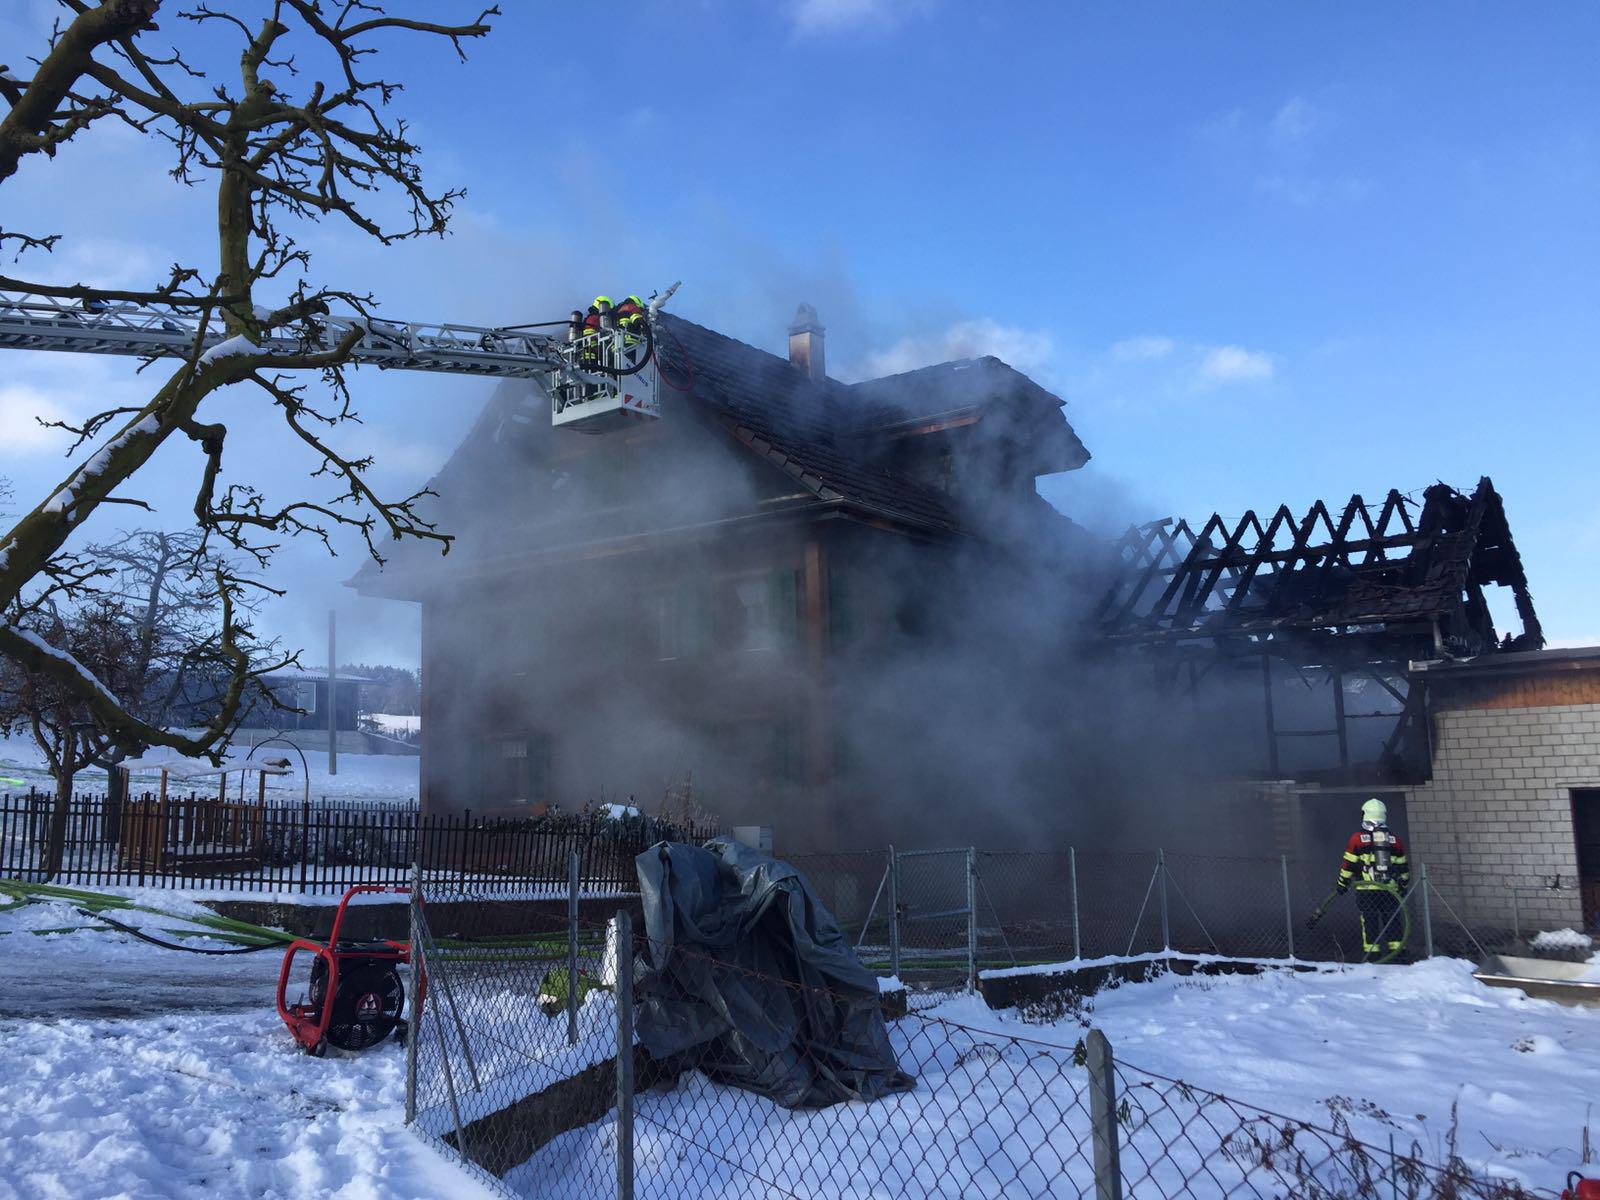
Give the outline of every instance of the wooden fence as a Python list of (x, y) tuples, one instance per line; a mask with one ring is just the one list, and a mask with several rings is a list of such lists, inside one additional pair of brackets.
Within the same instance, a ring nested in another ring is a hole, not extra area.
[[(672, 825), (649, 818), (612, 819), (580, 815), (525, 819), (477, 816), (470, 812), (422, 815), (414, 803), (371, 803), (331, 799), (299, 803), (237, 801), (197, 794), (158, 796), (145, 792), (114, 807), (100, 794), (75, 795), (68, 807), (60, 871), (51, 882), (71, 886), (154, 886), (252, 892), (338, 893), (355, 884), (407, 883), (413, 861), (421, 863), (426, 881), (454, 888), (558, 893), (566, 887), (570, 854), (579, 853), (581, 882), (588, 893), (637, 891), (633, 857), (659, 840), (702, 841), (723, 831)], [(0, 795), (0, 877), (42, 883), (47, 870), (53, 795), (36, 792)]]

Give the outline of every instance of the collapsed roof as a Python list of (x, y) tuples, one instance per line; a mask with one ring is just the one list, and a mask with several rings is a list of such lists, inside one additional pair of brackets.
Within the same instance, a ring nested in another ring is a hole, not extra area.
[[(1326, 647), (1337, 634), (1358, 653), (1391, 659), (1472, 655), (1491, 650), (1536, 650), (1544, 640), (1499, 494), (1485, 476), (1469, 496), (1441, 483), (1425, 489), (1420, 504), (1392, 489), (1376, 511), (1355, 495), (1336, 518), (1321, 500), (1298, 519), (1282, 505), (1264, 523), (1253, 510), (1234, 523), (1212, 514), (1196, 532), (1187, 521), (1168, 519), (1131, 529), (1116, 548), (1122, 571), (1098, 611), (1104, 635), (1113, 642), (1152, 644), (1206, 641), (1259, 653), (1265, 641), (1315, 640)], [(1511, 588), (1522, 632), (1497, 638), (1483, 589), (1494, 584)]]

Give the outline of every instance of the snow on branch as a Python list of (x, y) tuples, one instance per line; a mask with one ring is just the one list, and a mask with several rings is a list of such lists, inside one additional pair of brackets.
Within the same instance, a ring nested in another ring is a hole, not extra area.
[(37, 633), (29, 629), (7, 623), (0, 627), (29, 643), (43, 653), (67, 665), (111, 703), (120, 706), (120, 702), (92, 672), (71, 653), (53, 646)]

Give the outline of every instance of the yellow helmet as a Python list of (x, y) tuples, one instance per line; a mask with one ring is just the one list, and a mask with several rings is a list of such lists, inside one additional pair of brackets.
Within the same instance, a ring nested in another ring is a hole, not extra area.
[(636, 295), (630, 295), (625, 298), (625, 302), (633, 305), (641, 309), (645, 308), (643, 301)]
[(598, 310), (602, 304), (608, 307), (613, 307), (610, 297), (603, 295), (598, 295), (593, 302), (592, 307)]

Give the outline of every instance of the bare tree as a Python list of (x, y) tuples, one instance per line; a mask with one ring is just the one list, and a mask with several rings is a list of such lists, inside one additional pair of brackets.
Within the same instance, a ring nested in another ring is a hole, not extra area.
[[(446, 40), (461, 56), (463, 41), (487, 34), (491, 7), (461, 25), (395, 16), (368, 0), (270, 0), (252, 23), (204, 2), (176, 12), (178, 30), (204, 39), (218, 32), (238, 39), (237, 78), (227, 79), (180, 45), (157, 47), (152, 41), (162, 0), (59, 0), (66, 12), (24, 80), (0, 65), (0, 187), (29, 157), (50, 156), (96, 122), (119, 121), (171, 145), (177, 181), (214, 187), (218, 206), (216, 261), (206, 265), (174, 264), (167, 278), (141, 291), (0, 277), (0, 287), (98, 304), (125, 301), (166, 304), (223, 326), (228, 340), (207, 351), (200, 335), (143, 404), (103, 409), (80, 423), (57, 423), (77, 436), (72, 450), (110, 434), (62, 483), (0, 536), (0, 652), (61, 690), (111, 741), (217, 756), (261, 667), (253, 662), (238, 599), (257, 584), (222, 565), (212, 571), (219, 619), (216, 649), (229, 681), (214, 719), (196, 735), (167, 730), (134, 712), (69, 650), (56, 649), (34, 626), (58, 603), (78, 601), (108, 570), (90, 556), (65, 549), (70, 538), (105, 504), (142, 504), (121, 491), (169, 439), (188, 439), (200, 452), (193, 516), (203, 548), (214, 539), (258, 565), (266, 563), (281, 537), (308, 534), (328, 544), (334, 528), (354, 529), (379, 561), (379, 536), (451, 542), (418, 508), (428, 491), (386, 500), (367, 482), (371, 458), (341, 454), (327, 441), (328, 430), (356, 419), (342, 372), (362, 332), (331, 338), (323, 319), (334, 306), (369, 313), (370, 296), (308, 281), (309, 257), (286, 230), (296, 222), (335, 218), (384, 243), (445, 231), (458, 191), (429, 191), (405, 123), (386, 112), (402, 85), (368, 74), (377, 40), (406, 32)], [(333, 496), (272, 501), (248, 485), (218, 486), (229, 429), (213, 415), (215, 397), (242, 386), (282, 418), (286, 438), (309, 449), (320, 464), (311, 477), (333, 482)], [(54, 249), (60, 234), (0, 228), (0, 243), (24, 255)], [(328, 398), (317, 402), (285, 372), (319, 372)], [(432, 16), (440, 3), (417, 4)]]
[[(77, 774), (104, 753), (106, 739), (94, 714), (73, 688), (62, 687), (52, 675), (13, 666), (0, 674), (0, 732), (29, 732), (45, 756), (55, 784), (43, 879), (52, 879), (61, 871), (72, 796)], [(108, 688), (125, 684), (125, 672), (135, 651), (136, 625), (116, 600), (104, 598), (67, 613), (40, 609), (26, 617), (28, 631), (55, 654), (71, 656), (73, 661), (92, 668)]]
[[(122, 533), (112, 541), (89, 546), (84, 555), (110, 574), (95, 585), (96, 595), (116, 602), (131, 624), (131, 655), (122, 672), (122, 686), (115, 691), (120, 703), (145, 724), (163, 729), (175, 724), (209, 724), (221, 708), (231, 667), (221, 650), (214, 573), (219, 566), (231, 574), (243, 574), (243, 569), (226, 563), (206, 548), (204, 530), (187, 529), (178, 531), (138, 530)], [(125, 789), (120, 763), (147, 750), (146, 744), (110, 741), (91, 763), (108, 771), (107, 837), (115, 836)], [(292, 664), (296, 657), (277, 655), (275, 643), (255, 640), (251, 647), (253, 664), (272, 663), (268, 670)], [(252, 702), (276, 704), (276, 698), (256, 675), (246, 689), (240, 717)], [(241, 610), (254, 611), (255, 598), (242, 595), (237, 602)]]

